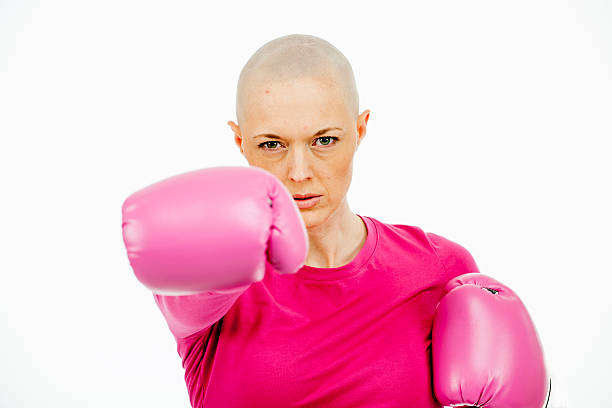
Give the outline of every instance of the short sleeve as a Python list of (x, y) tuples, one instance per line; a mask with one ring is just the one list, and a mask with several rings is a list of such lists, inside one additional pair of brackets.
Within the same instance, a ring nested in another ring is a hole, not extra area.
[(448, 279), (467, 273), (480, 273), (479, 269), (473, 257), (467, 249), (460, 245), (452, 241), (434, 233), (428, 232), (426, 234), (433, 246), (441, 262), (449, 276)]

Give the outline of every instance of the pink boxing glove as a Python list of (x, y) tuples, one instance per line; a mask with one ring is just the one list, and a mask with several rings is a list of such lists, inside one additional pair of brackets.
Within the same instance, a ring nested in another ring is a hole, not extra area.
[(130, 263), (138, 280), (154, 292), (166, 295), (187, 295), (212, 290), (234, 289), (247, 286), (264, 278), (266, 258), (278, 273), (294, 273), (304, 264), (308, 250), (307, 233), (300, 213), (291, 195), (278, 179), (263, 169), (252, 167), (216, 167), (186, 173), (163, 180), (136, 192), (126, 199), (122, 206), (123, 222), (123, 237)]
[(447, 283), (444, 296), (438, 305), (434, 317), (432, 337), (432, 358), (435, 396), (443, 406), (466, 406), (510, 408), (543, 408), (546, 403), (549, 383), (542, 346), (533, 323), (525, 307), (517, 295), (509, 288), (488, 276), (477, 273), (470, 273), (456, 277)]

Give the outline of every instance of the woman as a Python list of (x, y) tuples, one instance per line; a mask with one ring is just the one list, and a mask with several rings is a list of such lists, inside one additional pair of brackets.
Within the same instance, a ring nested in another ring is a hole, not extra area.
[[(211, 168), (166, 180), (131, 196), (124, 205), (124, 236), (133, 267), (140, 280), (155, 292), (154, 297), (177, 342), (193, 407), (440, 407), (432, 388), (432, 326), (437, 305), (445, 294), (445, 284), (460, 275), (479, 272), (471, 254), (460, 245), (414, 226), (384, 224), (371, 217), (356, 215), (350, 210), (346, 195), (351, 182), (353, 157), (365, 135), (370, 110), (358, 114), (358, 97), (351, 66), (341, 52), (321, 38), (304, 35), (290, 35), (268, 42), (255, 53), (242, 70), (238, 83), (236, 108), (238, 124), (230, 121), (235, 141), (251, 168)], [(531, 382), (545, 381), (544, 371), (534, 373)], [(172, 214), (158, 219), (151, 214)]]

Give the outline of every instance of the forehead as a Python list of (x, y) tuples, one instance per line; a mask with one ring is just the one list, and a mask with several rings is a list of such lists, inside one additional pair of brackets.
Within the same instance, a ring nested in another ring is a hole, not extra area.
[(251, 85), (247, 93), (246, 113), (249, 120), (266, 121), (277, 121), (281, 119), (288, 121), (294, 121), (301, 118), (313, 120), (313, 117), (324, 119), (334, 118), (339, 119), (347, 114), (346, 102), (340, 85), (336, 82), (326, 79), (302, 78), (297, 80), (287, 81), (265, 81)]

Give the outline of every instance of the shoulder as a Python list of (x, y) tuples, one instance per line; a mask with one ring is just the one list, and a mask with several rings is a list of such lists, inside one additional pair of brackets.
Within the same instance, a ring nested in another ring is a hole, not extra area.
[(367, 217), (372, 221), (381, 236), (382, 239), (392, 242), (403, 244), (412, 243), (410, 244), (432, 248), (423, 230), (417, 226), (385, 223), (376, 219), (371, 217)]
[(463, 246), (455, 242), (440, 235), (428, 231), (426, 234), (436, 251), (438, 256), (448, 273), (454, 276), (457, 276), (466, 273), (475, 273), (479, 272), (476, 262), (470, 252)]
[(462, 245), (441, 235), (431, 232), (427, 232), (418, 226), (398, 224), (388, 224), (369, 217), (376, 225), (380, 232), (383, 241), (394, 242), (405, 248), (411, 247), (420, 249), (421, 251), (430, 252), (439, 260), (447, 274), (447, 278), (451, 278), (466, 273), (475, 273), (479, 272), (478, 266), (470, 252)]

